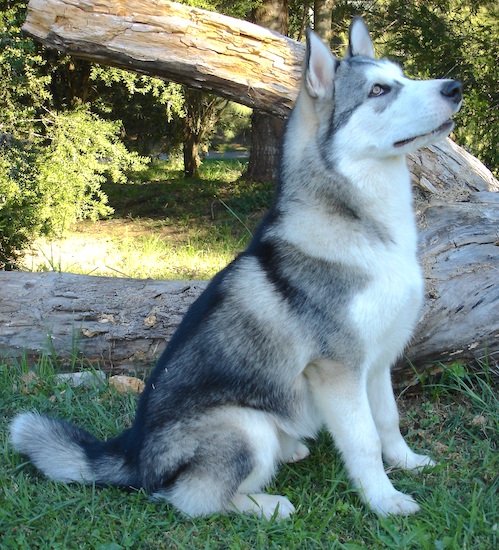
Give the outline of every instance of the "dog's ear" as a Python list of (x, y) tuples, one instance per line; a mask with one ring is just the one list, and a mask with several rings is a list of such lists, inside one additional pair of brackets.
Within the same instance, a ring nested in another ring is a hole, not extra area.
[(316, 33), (307, 28), (306, 35), (307, 42), (304, 72), (304, 82), (306, 90), (311, 97), (321, 99), (331, 99), (334, 91), (334, 77), (338, 61)]
[(360, 16), (356, 16), (352, 20), (349, 31), (349, 43), (347, 52), (345, 56), (346, 59), (356, 56), (361, 56), (371, 58), (375, 57), (374, 47), (367, 27), (364, 21)]

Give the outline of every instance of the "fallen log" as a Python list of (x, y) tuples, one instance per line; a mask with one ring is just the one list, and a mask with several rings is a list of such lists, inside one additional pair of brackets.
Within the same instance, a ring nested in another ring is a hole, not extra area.
[[(285, 117), (295, 99), (303, 51), (301, 44), (254, 25), (202, 10), (156, 0), (117, 2), (109, 0), (31, 0), (25, 30), (46, 45), (76, 56), (182, 82)], [(499, 199), (499, 183), (480, 162), (449, 140), (409, 155), (420, 234), (421, 261), (425, 272), (427, 298), (416, 336), (407, 355), (418, 369), (430, 361), (469, 360), (487, 356), (489, 361), (497, 361), (499, 354)], [(37, 357), (44, 349), (66, 360), (79, 354), (89, 360), (120, 370), (138, 365), (150, 365), (158, 355), (188, 306), (205, 286), (204, 282), (188, 283), (96, 278), (65, 274), (4, 273), (0, 273), (0, 352), (16, 356), (24, 352)], [(407, 382), (407, 363), (401, 362), (394, 370), (395, 379)]]
[(161, 352), (190, 305), (206, 286), (207, 282), (163, 281), (87, 276), (68, 273), (0, 272), (0, 353), (11, 358), (25, 357), (29, 360), (35, 360), (43, 354), (52, 357), (64, 366), (71, 366), (83, 357), (86, 363), (121, 372), (132, 370), (138, 367), (151, 366)]
[(422, 366), (429, 361), (448, 361), (478, 359), (499, 365), (499, 193), (489, 192), (478, 192), (470, 194), (465, 202), (439, 202), (435, 200), (420, 212), (420, 256), (424, 271), (426, 295), (422, 316), (413, 342), (406, 353), (416, 366)]
[(130, 0), (118, 2), (111, 0), (31, 0), (23, 31), (48, 47), (73, 56), (154, 76), (213, 93), (251, 107), (283, 116), (287, 116), (296, 96), (304, 53), (304, 45), (263, 27), (216, 13), (164, 0)]

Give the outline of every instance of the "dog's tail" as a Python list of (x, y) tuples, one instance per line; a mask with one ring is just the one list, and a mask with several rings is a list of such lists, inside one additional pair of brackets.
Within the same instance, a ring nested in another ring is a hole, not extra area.
[(106, 484), (122, 486), (136, 486), (135, 470), (127, 456), (125, 448), (127, 431), (114, 439), (104, 442), (100, 441), (86, 431), (62, 420), (46, 417), (36, 413), (26, 412), (14, 417), (10, 430), (11, 440), (16, 450), (27, 456), (37, 468), (49, 477), (57, 481)]

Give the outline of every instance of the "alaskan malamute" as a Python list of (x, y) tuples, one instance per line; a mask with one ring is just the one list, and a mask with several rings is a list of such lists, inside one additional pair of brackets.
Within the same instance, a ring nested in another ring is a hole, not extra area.
[(102, 443), (85, 431), (63, 421), (28, 412), (15, 417), (10, 430), (15, 449), (27, 455), (40, 470), (55, 480), (141, 487), (191, 516), (238, 511), (285, 518), (295, 510), (288, 498), (261, 493), (281, 462), (302, 460), (309, 452), (302, 440), (313, 437), (322, 426), (327, 427), (363, 500), (378, 514), (410, 514), (420, 509), (412, 497), (393, 488), (382, 463), (414, 471), (433, 463), (429, 457), (413, 453), (400, 434), (397, 409), (390, 380), (390, 366), (400, 356), (416, 325), (423, 296), (423, 280), (417, 257), (416, 227), (411, 204), (411, 184), (404, 154), (448, 136), (454, 125), (450, 118), (462, 103), (462, 86), (454, 80), (415, 81), (407, 78), (393, 62), (375, 59), (373, 46), (362, 18), (353, 19), (346, 57), (338, 60), (313, 32), (309, 32), (300, 94), (288, 122), (283, 144), (276, 200), (245, 251), (216, 276), (187, 313), (146, 384), (133, 426), (115, 438)]

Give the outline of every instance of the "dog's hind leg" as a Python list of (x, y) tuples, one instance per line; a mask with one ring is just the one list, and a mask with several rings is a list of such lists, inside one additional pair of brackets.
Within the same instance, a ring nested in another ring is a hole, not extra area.
[(370, 372), (367, 387), (371, 411), (381, 440), (383, 457), (390, 466), (417, 471), (426, 466), (431, 466), (435, 464), (428, 456), (415, 453), (408, 446), (400, 432), (398, 411), (391, 383), (389, 368), (383, 367), (379, 369), (374, 369)]
[(261, 488), (271, 480), (280, 458), (280, 443), (275, 423), (262, 412), (243, 409), (232, 409), (229, 414), (220, 419), (220, 423), (212, 422), (205, 430), (194, 455), (181, 469), (174, 481), (155, 493), (155, 497), (165, 498), (179, 510), (190, 516), (204, 516), (217, 513), (242, 512), (253, 513), (268, 518), (275, 516), (281, 518), (288, 517), (295, 509), (286, 497), (260, 494)]
[(366, 385), (366, 373), (357, 368), (326, 360), (321, 360), (308, 366), (305, 371), (314, 400), (321, 412), (325, 423), (333, 436), (336, 445), (342, 455), (349, 474), (363, 498), (375, 512), (381, 515), (397, 514), (406, 515), (419, 511), (419, 507), (412, 497), (396, 490), (391, 483), (383, 467), (381, 441), (371, 412)]
[[(252, 454), (254, 462), (254, 467), (250, 475), (244, 480), (231, 500), (230, 506), (234, 511), (259, 515), (268, 519), (275, 517), (281, 519), (289, 517), (296, 509), (285, 496), (264, 494), (259, 492), (260, 488), (270, 480), (275, 471), (278, 462), (282, 461), (284, 458), (298, 460), (308, 455), (308, 449), (297, 440), (281, 433), (278, 436), (278, 431), (272, 420), (263, 413), (254, 411), (245, 414), (244, 425), (248, 439), (252, 445)], [(283, 444), (287, 455), (283, 458)]]

